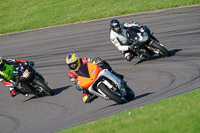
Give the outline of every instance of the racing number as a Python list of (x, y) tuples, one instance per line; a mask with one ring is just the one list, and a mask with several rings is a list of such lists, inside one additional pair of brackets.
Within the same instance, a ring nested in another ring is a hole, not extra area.
[(26, 79), (29, 75), (30, 73), (27, 69), (23, 74), (23, 75)]

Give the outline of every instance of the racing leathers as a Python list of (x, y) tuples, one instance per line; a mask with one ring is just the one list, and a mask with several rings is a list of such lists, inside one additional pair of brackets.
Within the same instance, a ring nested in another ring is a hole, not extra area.
[(16, 76), (14, 76), (17, 71), (15, 71), (15, 68), (21, 64), (21, 65), (29, 63), (28, 61), (22, 60), (9, 59), (5, 58), (6, 59), (1, 58), (1, 59), (3, 63), (2, 65), (3, 65), (0, 71), (0, 81), (6, 86), (8, 86), (10, 93), (11, 96), (13, 97), (20, 93), (26, 96), (27, 94), (19, 89), (20, 88), (16, 87), (16, 78), (13, 78)]
[(110, 29), (110, 39), (113, 44), (118, 48), (118, 50), (122, 52), (125, 57), (127, 61), (131, 61), (134, 57), (137, 54), (132, 50), (133, 48), (131, 44), (130, 46), (131, 42), (127, 39), (127, 35), (126, 33), (128, 28), (133, 27), (131, 26), (135, 26), (140, 27), (141, 25), (137, 22), (132, 22), (131, 24), (125, 23), (120, 23), (121, 32), (119, 33), (116, 32), (112, 29)]
[[(91, 103), (95, 98), (96, 100), (97, 96), (90, 93), (88, 90), (81, 87), (79, 82), (78, 79), (78, 71), (69, 70), (68, 73), (69, 79), (70, 77), (71, 82), (75, 84), (75, 88), (79, 91), (83, 91), (82, 98), (83, 98), (83, 102), (86, 103)], [(119, 74), (112, 70), (112, 69), (109, 64), (105, 61), (98, 57), (93, 60), (93, 59), (85, 57), (81, 57), (83, 58), (79, 58), (80, 64), (81, 65), (83, 65), (89, 62), (90, 62), (97, 65), (103, 69), (107, 69), (118, 77), (122, 79), (124, 78), (123, 75)]]

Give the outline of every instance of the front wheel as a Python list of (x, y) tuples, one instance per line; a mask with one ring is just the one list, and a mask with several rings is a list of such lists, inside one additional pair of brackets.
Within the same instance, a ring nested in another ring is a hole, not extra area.
[(127, 92), (126, 100), (130, 101), (134, 99), (135, 98), (135, 94), (133, 90), (128, 87), (126, 87), (126, 94)]
[(50, 96), (54, 95), (53, 91), (42, 81), (39, 79), (38, 78), (35, 82), (36, 85), (40, 87), (41, 90), (45, 93)]
[(109, 89), (108, 88), (107, 86), (102, 83), (99, 84), (99, 89), (107, 96), (111, 99), (119, 104), (122, 104), (126, 102), (125, 99), (123, 99), (118, 95), (113, 92)]
[(168, 50), (161, 44), (157, 42), (155, 42), (152, 44), (152, 48), (153, 47), (159, 50), (161, 55), (166, 56), (164, 57), (168, 57), (170, 55)]

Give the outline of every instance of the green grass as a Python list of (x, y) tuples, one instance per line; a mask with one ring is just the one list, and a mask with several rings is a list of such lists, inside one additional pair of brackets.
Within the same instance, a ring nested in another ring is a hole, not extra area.
[(138, 108), (119, 113), (102, 119), (75, 127), (69, 128), (66, 130), (64, 130), (57, 133), (198, 133), (200, 130), (200, 112), (199, 114), (200, 108), (200, 89), (180, 95), (179, 96), (166, 99), (147, 105), (143, 107)]
[(147, 11), (167, 8), (198, 4), (200, 3), (200, 0), (0, 0), (0, 34), (11, 32), (21, 31), (26, 30), (57, 25), (76, 22), (97, 19), (107, 17), (133, 13)]

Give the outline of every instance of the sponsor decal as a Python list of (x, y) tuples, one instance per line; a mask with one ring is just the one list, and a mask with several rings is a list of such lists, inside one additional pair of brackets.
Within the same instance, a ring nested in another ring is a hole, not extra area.
[(94, 70), (90, 73), (94, 74), (96, 71), (97, 70)]

